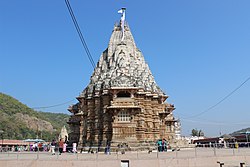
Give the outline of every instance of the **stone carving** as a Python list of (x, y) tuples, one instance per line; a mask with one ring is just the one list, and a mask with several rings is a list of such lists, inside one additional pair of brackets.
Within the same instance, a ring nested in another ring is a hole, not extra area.
[(78, 146), (90, 146), (94, 145), (99, 146), (105, 146), (106, 141), (112, 141), (113, 144), (118, 143), (125, 142), (130, 144), (141, 142), (146, 140), (154, 142), (160, 138), (173, 139), (175, 135), (174, 131), (166, 131), (166, 127), (174, 128), (175, 120), (172, 113), (174, 106), (165, 102), (167, 97), (156, 83), (147, 63), (145, 61), (141, 51), (136, 46), (133, 37), (127, 24), (125, 24), (124, 38), (121, 42), (121, 33), (119, 25), (115, 26), (109, 42), (108, 47), (102, 54), (90, 79), (90, 82), (77, 99), (80, 102), (68, 109), (73, 114), (68, 122), (71, 129), (69, 136), (70, 142), (78, 142)]
[[(87, 89), (82, 92), (81, 96), (85, 97), (86, 96), (92, 96), (94, 88), (101, 91), (104, 87), (105, 89), (118, 86), (127, 86), (140, 87), (145, 89), (145, 90), (153, 92), (159, 94), (164, 94), (159, 88), (156, 83), (152, 74), (140, 50), (136, 46), (133, 37), (127, 25), (126, 27), (125, 36), (124, 40), (121, 45), (120, 36), (121, 30), (114, 28), (113, 33), (112, 33), (108, 47), (102, 54), (98, 63), (91, 77), (89, 85), (85, 88)], [(120, 77), (121, 75), (128, 77)], [(128, 85), (124, 84), (125, 81)]]

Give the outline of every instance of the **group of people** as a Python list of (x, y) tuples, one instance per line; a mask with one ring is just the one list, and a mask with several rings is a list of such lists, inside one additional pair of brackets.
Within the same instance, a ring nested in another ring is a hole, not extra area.
[(47, 145), (44, 143), (40, 142), (36, 142), (32, 145), (31, 146), (30, 150), (35, 151), (35, 152), (38, 151), (47, 151)]
[[(60, 139), (59, 142), (57, 142), (54, 140), (52, 140), (51, 145), (50, 143), (52, 155), (55, 155), (55, 148), (59, 147), (58, 148), (59, 154), (60, 155), (63, 153), (67, 152), (71, 152), (76, 153), (77, 151), (76, 147), (76, 143), (73, 143), (72, 147), (68, 147), (68, 141), (66, 140)], [(168, 147), (168, 141), (167, 143), (166, 139), (161, 139), (157, 141), (158, 151), (159, 152), (166, 152)], [(105, 154), (110, 154), (110, 147), (111, 143), (112, 142), (108, 141), (106, 143), (105, 151), (104, 149)], [(118, 145), (118, 148), (122, 148), (123, 146)], [(93, 153), (92, 152), (90, 147), (89, 152)]]
[(166, 139), (161, 139), (157, 141), (158, 151), (159, 152), (166, 152), (167, 150), (168, 143), (167, 143)]
[(61, 139), (60, 138), (59, 142), (57, 142), (54, 140), (52, 140), (51, 145), (50, 143), (52, 155), (55, 155), (55, 150), (58, 146), (59, 155), (63, 154), (61, 153), (69, 152), (76, 153), (77, 151), (76, 146), (78, 145), (75, 143), (73, 143), (71, 147), (69, 147), (69, 143), (67, 139), (67, 137), (65, 140)]
[(57, 144), (55, 140), (52, 140), (51, 145), (51, 149), (52, 155), (55, 155), (55, 149), (57, 145), (59, 149), (59, 155), (63, 154), (62, 153), (67, 151), (67, 145), (68, 141), (65, 140), (65, 141), (61, 139), (60, 139), (58, 143)]

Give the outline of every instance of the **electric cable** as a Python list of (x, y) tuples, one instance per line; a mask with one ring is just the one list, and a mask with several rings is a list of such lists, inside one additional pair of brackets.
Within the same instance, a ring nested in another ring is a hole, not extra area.
[(65, 2), (71, 17), (75, 27), (80, 39), (83, 46), (85, 50), (89, 60), (93, 68), (95, 68), (95, 63), (88, 48), (87, 44), (84, 38), (78, 23), (75, 16), (70, 4), (69, 0), (65, 0)]
[(76, 100), (74, 98), (73, 100), (67, 101), (59, 104), (47, 106), (36, 107), (32, 107), (32, 109), (43, 109), (56, 107), (64, 105), (74, 101)]
[(250, 77), (249, 77), (236, 88), (223, 98), (218, 102), (202, 112), (199, 113), (195, 115), (188, 117), (189, 118), (194, 118), (204, 114), (205, 113), (209, 112), (211, 110), (217, 106), (228, 98), (234, 93), (238, 90), (246, 83), (250, 80)]
[[(65, 2), (71, 17), (75, 27), (80, 39), (83, 46), (85, 50), (89, 60), (93, 68), (95, 68), (95, 63), (91, 54), (89, 50), (86, 42), (84, 38), (82, 33), (75, 16), (72, 9), (69, 1), (67, 0), (65, 0)], [(74, 101), (76, 99), (72, 99), (74, 100), (66, 101), (66, 102), (54, 105), (47, 106), (33, 107), (31, 108), (34, 109), (43, 109), (56, 107), (64, 105)]]
[(218, 122), (206, 120), (201, 120), (203, 121), (199, 120), (201, 121), (195, 120), (182, 118), (181, 120), (183, 121), (190, 122), (198, 124), (202, 124), (213, 125), (221, 125), (225, 126), (238, 125), (249, 125), (250, 123), (248, 122)]

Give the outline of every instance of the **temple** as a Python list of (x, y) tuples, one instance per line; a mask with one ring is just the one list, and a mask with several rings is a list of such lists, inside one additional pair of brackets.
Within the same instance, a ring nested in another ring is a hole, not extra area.
[(94, 145), (103, 146), (108, 142), (115, 143), (138, 143), (146, 141), (150, 141), (154, 142), (160, 139), (164, 138), (170, 142), (176, 138), (175, 129), (176, 121), (172, 113), (174, 109), (174, 105), (167, 103), (166, 100), (168, 97), (159, 87), (156, 83), (147, 63), (145, 61), (142, 52), (137, 48), (129, 27), (125, 20), (125, 9), (123, 8), (122, 12), (122, 17), (119, 23), (115, 24), (107, 49), (102, 54), (98, 62), (90, 79), (90, 82), (77, 99), (79, 102), (68, 109), (72, 114), (68, 122), (70, 128), (69, 141), (78, 143), (78, 146), (90, 146)]

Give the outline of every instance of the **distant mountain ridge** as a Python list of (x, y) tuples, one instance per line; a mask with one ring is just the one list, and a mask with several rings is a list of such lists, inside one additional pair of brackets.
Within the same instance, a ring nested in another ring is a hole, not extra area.
[(249, 133), (250, 131), (250, 127), (246, 128), (245, 128), (234, 132), (229, 135), (234, 135), (245, 134), (246, 132)]
[(0, 130), (4, 130), (3, 137), (7, 139), (21, 139), (19, 140), (30, 138), (35, 138), (37, 137), (49, 141), (53, 139), (56, 139), (60, 132), (61, 129), (65, 124), (67, 128), (67, 122), (69, 118), (69, 115), (60, 113), (56, 113), (42, 112), (36, 111), (32, 109), (20, 102), (16, 99), (10, 96), (0, 92)]

